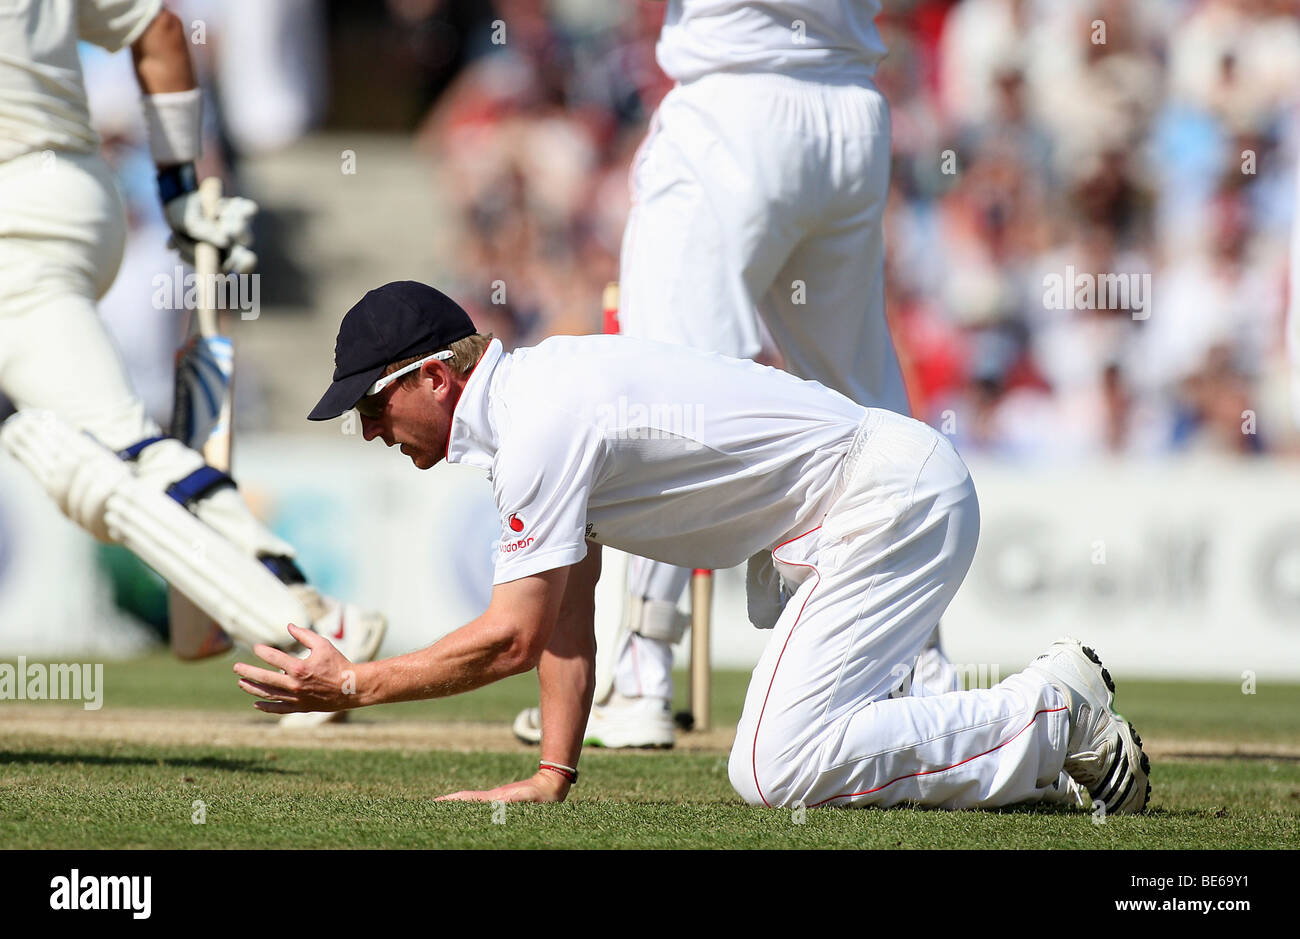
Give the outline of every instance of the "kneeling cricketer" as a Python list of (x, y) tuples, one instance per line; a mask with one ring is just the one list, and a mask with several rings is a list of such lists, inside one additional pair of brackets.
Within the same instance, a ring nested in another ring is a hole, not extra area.
[(334, 380), (309, 418), (324, 421), (356, 407), (367, 440), (379, 438), (424, 470), (444, 459), (486, 470), (503, 526), (490, 605), (481, 616), (426, 648), (394, 658), (354, 664), (310, 631), (291, 626), (292, 637), (313, 650), (302, 660), (262, 645), (254, 651), (276, 670), (238, 663), (239, 685), (267, 712), (327, 711), (457, 694), (535, 668), (541, 685), (542, 761), (531, 778), (446, 799), (559, 802), (577, 782), (579, 757), (594, 688), (594, 596), (603, 545), (685, 567), (729, 568), (758, 555), (778, 576), (750, 578), (750, 619), (773, 632), (750, 683), (729, 763), (730, 781), (746, 803), (767, 806), (921, 805), (957, 809), (1042, 801), (1083, 804), (1083, 790), (1110, 813), (1143, 811), (1149, 798), (1149, 764), (1136, 731), (1112, 710), (1114, 685), (1095, 653), (1075, 640), (1059, 640), (1027, 667), (991, 688), (930, 695), (909, 694), (910, 670), (970, 566), (979, 533), (977, 497), (967, 468), (947, 440), (922, 422), (862, 406), (825, 387), (749, 361), (621, 336), (559, 336), (507, 354), (499, 341), (478, 334), (464, 310), (435, 288), (400, 281), (368, 292), (343, 318), (336, 344)]

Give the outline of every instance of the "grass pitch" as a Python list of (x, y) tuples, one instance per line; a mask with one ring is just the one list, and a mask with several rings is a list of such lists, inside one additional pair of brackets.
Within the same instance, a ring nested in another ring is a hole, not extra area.
[(723, 671), (715, 676), (715, 722), (726, 731), (682, 736), (672, 752), (583, 752), (583, 781), (562, 806), (435, 804), (434, 797), (463, 788), (486, 788), (530, 774), (537, 751), (512, 741), (507, 725), (518, 709), (536, 702), (536, 679), (526, 675), (455, 699), (389, 706), (356, 713), (349, 726), (282, 732), (235, 688), (229, 659), (189, 666), (162, 656), (106, 665), (104, 706), (98, 712), (59, 702), (0, 702), (0, 846), (21, 848), (1293, 848), (1300, 845), (1300, 686), (1262, 685), (1250, 696), (1235, 684), (1120, 681), (1118, 703), (1143, 734), (1153, 761), (1153, 800), (1147, 815), (1095, 821), (1088, 812), (1048, 808), (956, 813), (914, 810), (762, 810), (743, 806), (726, 779), (727, 746), (749, 676)]

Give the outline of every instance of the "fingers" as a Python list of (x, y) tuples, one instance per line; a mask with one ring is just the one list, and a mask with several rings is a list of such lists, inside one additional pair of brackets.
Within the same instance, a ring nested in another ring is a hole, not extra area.
[(172, 200), (165, 206), (164, 211), (173, 230), (189, 239), (205, 242), (225, 250), (234, 245), (250, 246), (253, 237), (251, 223), (258, 211), (258, 205), (250, 199), (239, 197), (224, 198), (219, 201), (216, 216), (210, 219), (203, 211), (201, 201), (197, 193), (190, 193)]
[(222, 271), (226, 273), (243, 274), (249, 274), (256, 270), (258, 260), (257, 255), (248, 248), (240, 244), (235, 244), (230, 247), (226, 253), (222, 265)]
[(299, 643), (310, 650), (314, 654), (318, 651), (336, 651), (336, 647), (325, 637), (315, 631), (289, 623), (287, 627), (289, 634)]
[(447, 801), (465, 801), (476, 802), (493, 801), (493, 797), (491, 792), (483, 791), (462, 791), (436, 798), (434, 802)]
[(237, 663), (232, 667), (235, 673), (247, 681), (278, 690), (283, 693), (297, 693), (297, 678), (281, 672), (275, 672), (244, 663)]
[(433, 801), (511, 802), (537, 802), (560, 801), (541, 792), (528, 779), (483, 791), (462, 791), (439, 797)]
[(300, 659), (272, 646), (260, 643), (253, 646), (252, 652), (265, 662), (285, 672), (290, 671), (293, 666), (301, 663)]
[(313, 710), (312, 708), (295, 703), (275, 701), (277, 702), (258, 701), (253, 703), (254, 708), (267, 713), (276, 714), (281, 714), (305, 712)]
[(294, 701), (298, 699), (295, 694), (266, 684), (242, 678), (237, 684), (241, 689), (252, 695), (271, 701)]
[[(334, 693), (334, 681), (326, 677), (336, 663), (328, 660), (317, 659), (315, 668), (310, 662), (265, 644), (256, 644), (252, 651), (266, 663), (282, 670), (276, 671), (241, 662), (233, 664), (233, 672), (239, 676), (238, 686), (241, 690), (262, 700), (255, 702), (254, 707), (269, 713), (283, 713), (345, 709), (351, 705)], [(286, 627), (290, 636), (310, 650), (312, 655), (323, 655), (325, 647), (334, 652), (333, 646), (325, 638), (314, 632), (289, 623)]]
[(185, 200), (182, 207), (181, 228), (186, 236), (196, 241), (202, 241), (223, 249), (229, 246), (231, 239), (229, 234), (220, 223), (220, 215), (215, 219), (210, 219), (204, 214), (201, 203), (196, 192), (180, 197)]
[(222, 227), (228, 232), (235, 243), (249, 246), (252, 242), (251, 222), (260, 208), (253, 200), (241, 197), (230, 197), (222, 200), (219, 218)]

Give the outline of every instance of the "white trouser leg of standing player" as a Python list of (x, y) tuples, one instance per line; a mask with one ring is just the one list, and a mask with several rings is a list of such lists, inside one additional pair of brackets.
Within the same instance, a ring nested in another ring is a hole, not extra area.
[[(162, 433), (131, 388), (119, 355), (97, 314), (94, 303), (111, 286), (121, 260), (125, 235), (125, 212), (109, 167), (97, 156), (77, 153), (32, 153), (0, 164), (0, 388), (22, 412), (49, 411), (116, 451)], [(294, 551), (253, 516), (234, 487), (220, 487), (187, 506), (205, 525), (248, 557), (292, 559)], [(133, 464), (132, 477), (149, 483), (160, 492), (205, 466), (201, 455), (168, 438), (142, 449)], [(303, 623), (333, 622), (343, 609), (304, 586), (289, 587), (276, 609), (291, 610)], [(344, 651), (371, 658), (382, 635), (382, 618), (356, 612), (355, 643), (342, 634), (335, 639)], [(231, 625), (244, 624), (241, 641), (289, 643), (280, 618), (264, 615), (265, 622), (244, 618)], [(56, 458), (58, 454), (39, 454), (43, 436), (32, 426), (26, 451)], [(194, 585), (234, 594), (254, 589), (233, 583)], [(246, 575), (263, 582), (268, 571), (260, 564), (246, 566)], [(159, 502), (162, 512), (174, 516), (175, 506)], [(166, 519), (146, 519), (165, 526)]]
[[(633, 204), (624, 237), (620, 277), (620, 325), (625, 334), (752, 358), (760, 352), (765, 325), (793, 374), (819, 381), (862, 404), (908, 413), (902, 378), (885, 317), (883, 215), (889, 180), (889, 112), (884, 98), (871, 86), (826, 85), (785, 75), (721, 73), (677, 87), (664, 100), (633, 168)], [(671, 697), (671, 643), (680, 638), (684, 622), (669, 622), (691, 572), (636, 558), (629, 565), (628, 601), (612, 685), (616, 700)], [(620, 720), (599, 706), (592, 713), (597, 737), (607, 728), (641, 745), (672, 740), (667, 705), (646, 702)], [(935, 640), (925, 656), (924, 687), (949, 691), (956, 678)], [(609, 691), (610, 676), (597, 675), (597, 702)]]
[[(1286, 318), (1287, 345), (1289, 354), (1292, 419), (1296, 427), (1300, 429), (1300, 213), (1293, 217), (1290, 250), (1290, 274), (1288, 308)], [(1300, 205), (1300, 164), (1298, 164), (1294, 204)]]
[(890, 805), (903, 801), (948, 808), (990, 807), (1054, 798), (1071, 737), (1066, 695), (1043, 675), (1030, 671), (1011, 676), (994, 688), (927, 696), (889, 697), (909, 673), (970, 566), (976, 546), (979, 523), (976, 493), (964, 465), (946, 439), (921, 423), (873, 410), (845, 460), (842, 486), (821, 527), (774, 549), (778, 570), (794, 592), (752, 676), (728, 769), (733, 786), (748, 803), (767, 806)]

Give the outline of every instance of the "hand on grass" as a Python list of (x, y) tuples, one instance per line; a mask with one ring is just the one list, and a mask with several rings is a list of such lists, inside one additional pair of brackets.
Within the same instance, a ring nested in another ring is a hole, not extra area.
[(571, 785), (562, 775), (546, 770), (540, 770), (535, 775), (528, 779), (503, 785), (491, 790), (483, 791), (462, 791), (440, 797), (434, 801), (514, 802), (560, 802), (564, 800)]

